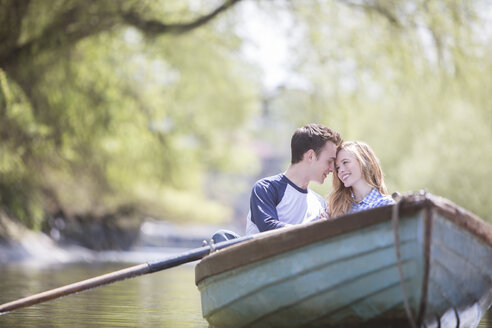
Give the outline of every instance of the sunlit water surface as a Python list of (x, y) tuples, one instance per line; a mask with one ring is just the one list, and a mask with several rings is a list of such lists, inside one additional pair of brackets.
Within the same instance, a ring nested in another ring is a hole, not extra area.
[[(8, 313), (0, 316), (0, 327), (34, 328), (59, 327), (209, 327), (201, 314), (200, 295), (194, 283), (194, 265), (184, 265), (159, 272), (145, 275), (58, 299)], [(72, 264), (74, 265), (59, 266), (48, 269), (11, 267), (0, 267), (0, 303), (4, 303), (40, 292), (131, 266), (126, 264)]]
[[(37, 305), (22, 309), (0, 316), (0, 327), (34, 328), (59, 327), (209, 327), (202, 317), (199, 293), (194, 283), (194, 265), (189, 264), (167, 270), (130, 279)], [(134, 264), (88, 264), (84, 263), (45, 268), (0, 267), (0, 304), (23, 297), (113, 271), (131, 266)], [(478, 326), (479, 328), (492, 327), (490, 311)]]

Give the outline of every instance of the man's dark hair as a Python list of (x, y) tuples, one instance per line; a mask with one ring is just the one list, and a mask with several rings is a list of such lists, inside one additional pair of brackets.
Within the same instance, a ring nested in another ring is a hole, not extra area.
[(339, 133), (321, 124), (316, 124), (312, 123), (297, 129), (293, 135), (291, 141), (291, 164), (295, 164), (302, 161), (303, 156), (308, 150), (313, 149), (317, 157), (318, 157), (322, 149), (328, 141), (333, 142), (338, 147), (343, 141), (340, 136)]

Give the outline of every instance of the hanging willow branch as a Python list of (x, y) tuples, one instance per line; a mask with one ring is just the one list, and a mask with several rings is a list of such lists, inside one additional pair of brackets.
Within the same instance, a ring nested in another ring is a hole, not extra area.
[(225, 2), (210, 13), (200, 17), (190, 22), (173, 24), (166, 24), (157, 20), (144, 20), (138, 13), (132, 12), (127, 12), (122, 15), (125, 22), (137, 28), (147, 35), (155, 35), (167, 33), (174, 34), (180, 34), (188, 32), (207, 23), (216, 17), (221, 13), (225, 11), (241, 0), (230, 0)]
[(135, 10), (122, 8), (125, 3), (119, 2), (92, 2), (81, 1), (56, 15), (38, 36), (21, 44), (19, 42), (23, 17), (28, 14), (30, 0), (7, 0), (0, 9), (0, 49), (0, 66), (8, 73), (13, 71), (25, 58), (48, 51), (70, 47), (85, 38), (109, 30), (118, 25), (125, 24), (135, 27), (147, 35), (152, 36), (163, 34), (182, 34), (193, 30), (210, 22), (220, 14), (242, 0), (228, 0), (210, 12), (188, 22), (168, 24), (158, 20), (149, 20)]

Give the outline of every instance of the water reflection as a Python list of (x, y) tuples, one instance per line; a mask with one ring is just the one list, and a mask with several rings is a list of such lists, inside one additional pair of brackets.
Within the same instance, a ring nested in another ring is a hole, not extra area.
[[(42, 327), (190, 327), (207, 327), (207, 323), (202, 319), (199, 293), (194, 284), (194, 265), (184, 265), (172, 269), (131, 279), (48, 302), (11, 312), (0, 317), (0, 327), (17, 327), (21, 328)], [(29, 269), (17, 267), (0, 268), (0, 302), (3, 303), (50, 289), (123, 268), (129, 265), (103, 264), (95, 265), (77, 264), (66, 266), (60, 266), (48, 269)]]
[[(200, 295), (194, 283), (194, 265), (189, 264), (152, 274), (142, 276), (37, 305), (22, 309), (0, 316), (0, 327), (38, 328), (59, 327), (186, 327), (204, 328), (209, 327), (201, 315)], [(83, 263), (46, 268), (0, 267), (0, 303), (6, 302), (109, 272), (125, 268), (134, 264), (90, 264)], [(477, 327), (483, 328), (492, 327), (492, 311), (489, 311)]]

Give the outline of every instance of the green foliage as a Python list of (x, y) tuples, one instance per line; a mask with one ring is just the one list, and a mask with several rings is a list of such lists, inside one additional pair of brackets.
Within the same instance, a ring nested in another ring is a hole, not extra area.
[[(5, 0), (0, 10), (0, 204), (30, 227), (41, 226), (45, 212), (98, 217), (128, 204), (146, 214), (181, 220), (221, 221), (231, 216), (232, 194), (249, 188), (243, 180), (258, 171), (257, 159), (248, 150), (254, 139), (273, 140), (276, 152), (287, 157), (289, 138), (294, 128), (309, 122), (320, 122), (339, 130), (346, 140), (357, 139), (368, 142), (381, 160), (389, 190), (403, 191), (425, 189), (445, 197), (489, 220), (492, 208), (488, 198), (491, 169), (492, 112), (488, 92), (492, 86), (492, 63), (488, 55), (491, 46), (489, 3), (480, 0), (464, 1), (290, 1), (288, 5), (268, 2), (258, 8), (265, 11), (286, 10), (293, 21), (292, 48), (299, 50), (289, 56), (295, 84), (288, 80), (283, 87), (265, 95), (259, 90), (256, 69), (245, 63), (239, 55), (242, 42), (234, 32), (237, 25), (235, 12), (230, 10), (216, 18), (215, 11), (222, 12), (238, 1), (224, 1), (223, 9), (208, 1), (106, 1), (89, 3), (79, 0), (32, 1)], [(328, 180), (324, 186), (312, 186), (324, 195), (331, 190)], [(261, 102), (264, 112), (258, 112)]]
[[(417, 191), (423, 189), (447, 198), (492, 222), (492, 206), (489, 197), (492, 151), (492, 112), (488, 92), (492, 87), (492, 65), (487, 53), (491, 43), (491, 35), (483, 32), (477, 38), (477, 31), (485, 31), (492, 21), (483, 12), (490, 12), (490, 6), (481, 1), (424, 1), (364, 2), (360, 5), (334, 1), (320, 1), (316, 7), (296, 0), (293, 13), (303, 24), (305, 37), (297, 48), (304, 50), (298, 53), (294, 70), (304, 81), (305, 89), (285, 89), (278, 98), (274, 107), (275, 115), (293, 119), (298, 126), (310, 121), (320, 121), (340, 131), (345, 140), (357, 139), (368, 142), (381, 160), (390, 191)], [(329, 193), (329, 185), (319, 189)]]
[[(229, 218), (231, 211), (228, 207), (206, 198), (206, 172), (220, 170), (231, 172), (247, 169), (254, 160), (247, 152), (238, 153), (237, 148), (246, 142), (239, 129), (255, 111), (255, 96), (254, 79), (248, 72), (248, 68), (235, 54), (241, 42), (232, 33), (231, 20), (190, 29), (183, 25), (187, 34), (180, 35), (164, 32), (148, 32), (149, 24), (166, 21), (159, 29), (174, 24), (174, 31), (179, 31), (181, 22), (187, 22), (214, 9), (209, 5), (197, 6), (192, 10), (181, 1), (149, 2), (134, 1), (87, 4), (83, 1), (57, 1), (50, 3), (35, 1), (26, 8), (16, 45), (22, 48), (39, 42), (39, 46), (33, 46), (17, 61), (5, 54), (16, 49), (0, 46), (1, 87), (0, 110), (2, 138), (0, 144), (0, 204), (13, 211), (15, 216), (31, 227), (39, 227), (44, 211), (52, 215), (60, 211), (67, 216), (82, 215), (96, 218), (128, 204), (146, 214), (176, 220), (198, 220), (218, 222)], [(67, 34), (61, 29), (71, 14), (73, 16)], [(2, 9), (14, 11), (17, 7), (10, 4)], [(133, 28), (125, 15), (132, 15)]]
[(19, 90), (9, 80), (3, 70), (0, 69), (0, 104), (3, 115), (0, 125), (0, 133), (2, 142), (0, 144), (0, 204), (7, 205), (9, 212), (30, 227), (39, 227), (43, 218), (43, 212), (40, 203), (40, 191), (38, 187), (38, 177), (35, 172), (30, 170), (29, 165), (32, 161), (31, 155), (34, 151), (41, 156), (44, 151), (43, 147), (36, 142), (38, 137), (43, 134), (45, 130), (43, 126), (38, 126), (33, 123), (32, 111), (28, 103), (19, 96)]

